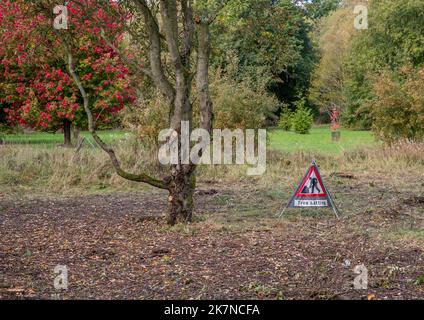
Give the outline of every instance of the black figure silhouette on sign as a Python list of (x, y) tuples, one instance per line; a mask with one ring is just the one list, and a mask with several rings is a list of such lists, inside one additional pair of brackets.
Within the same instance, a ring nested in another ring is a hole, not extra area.
[(302, 190), (301, 193), (304, 194), (309, 194), (309, 187), (305, 185)]
[(315, 189), (318, 190), (319, 193), (321, 193), (321, 191), (318, 186), (318, 180), (315, 176), (314, 178), (309, 178), (310, 182), (309, 189), (310, 187), (311, 193), (312, 194), (314, 194)]
[(314, 194), (314, 191), (317, 190), (319, 194), (321, 191), (319, 187), (318, 179), (315, 177), (310, 177), (309, 180), (309, 186), (305, 185), (302, 190), (301, 193), (304, 194)]

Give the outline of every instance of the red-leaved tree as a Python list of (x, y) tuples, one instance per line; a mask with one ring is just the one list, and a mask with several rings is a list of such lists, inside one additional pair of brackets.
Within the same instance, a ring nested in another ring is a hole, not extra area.
[[(44, 57), (49, 59), (48, 66), (58, 68), (55, 62), (64, 70), (62, 62), (67, 61), (67, 74), (63, 80), (67, 85), (70, 75), (79, 92), (75, 93), (76, 103), (80, 104), (81, 99), (86, 116), (88, 128), (95, 141), (109, 156), (116, 173), (125, 179), (148, 184), (168, 191), (169, 209), (167, 219), (169, 224), (192, 221), (193, 211), (193, 197), (197, 164), (192, 161), (183, 161), (183, 152), (178, 148), (178, 162), (169, 165), (169, 176), (162, 178), (156, 178), (145, 173), (130, 173), (123, 168), (113, 148), (104, 143), (97, 133), (99, 117), (105, 108), (113, 109), (131, 98), (125, 98), (128, 69), (121, 65), (118, 57), (123, 61), (143, 79), (148, 81), (161, 93), (169, 108), (169, 126), (175, 134), (170, 142), (180, 145), (185, 132), (182, 128), (182, 123), (188, 123), (189, 131), (193, 129), (193, 119), (196, 111), (194, 107), (194, 98), (198, 105), (199, 127), (210, 133), (212, 129), (213, 105), (209, 92), (209, 61), (211, 50), (210, 25), (214, 22), (222, 8), (227, 4), (228, 0), (159, 0), (155, 1), (145, 0), (73, 0), (65, 2), (70, 15), (69, 28), (54, 30), (51, 25), (56, 16), (51, 11), (57, 4), (56, 0), (37, 0), (28, 5), (27, 1), (17, 0), (23, 7), (30, 11), (31, 21), (38, 21), (41, 26), (34, 29), (40, 42), (50, 51)], [(33, 41), (32, 45), (25, 50), (25, 59), (40, 49)], [(74, 86), (69, 85), (69, 90), (62, 98), (70, 99), (70, 104), (73, 105)], [(12, 111), (21, 109), (23, 104), (19, 103), (11, 108)], [(123, 35), (127, 36), (128, 46), (123, 43)], [(26, 121), (22, 116), (22, 112), (17, 112), (16, 116)], [(8, 25), (4, 21), (9, 18), (9, 13), (4, 17), (2, 24)], [(19, 68), (19, 61), (14, 61), (14, 67)], [(17, 32), (11, 28), (9, 34)], [(7, 56), (9, 62), (12, 56)]]
[[(0, 87), (0, 103), (9, 123), (20, 125), (46, 131), (55, 131), (63, 127), (65, 145), (71, 145), (71, 125), (87, 128), (87, 119), (83, 106), (83, 99), (77, 86), (69, 74), (67, 57), (61, 46), (62, 39), (58, 37), (52, 25), (52, 20), (41, 1), (30, 2), (22, 0), (3, 0), (0, 5), (0, 27), (3, 31), (0, 36)], [(128, 67), (123, 64), (113, 49), (100, 38), (101, 28), (113, 35), (114, 45), (119, 46), (123, 41), (122, 22), (100, 10), (90, 14), (90, 18), (85, 18), (86, 13), (76, 4), (69, 2), (67, 6), (69, 15), (68, 26), (70, 33), (74, 33), (72, 50), (77, 62), (75, 67), (92, 102), (90, 107), (97, 125), (110, 123), (118, 112), (122, 110), (127, 103), (133, 103), (135, 96)]]

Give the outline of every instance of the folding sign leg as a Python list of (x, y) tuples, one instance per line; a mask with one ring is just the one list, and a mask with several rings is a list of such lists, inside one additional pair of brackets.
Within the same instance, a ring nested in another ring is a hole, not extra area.
[(333, 211), (337, 219), (341, 219), (339, 217), (338, 210), (334, 205), (333, 210)]
[(340, 219), (339, 214), (339, 212), (337, 208), (331, 198), (329, 199), (331, 199), (332, 207), (334, 213), (337, 219)]
[(334, 213), (337, 219), (341, 219), (339, 217), (339, 212), (333, 200), (331, 195), (328, 191), (326, 187), (325, 187), (328, 197), (329, 200)]
[(281, 218), (288, 207), (288, 205), (286, 205), (281, 212), (280, 212), (275, 215), (279, 217), (277, 218)]

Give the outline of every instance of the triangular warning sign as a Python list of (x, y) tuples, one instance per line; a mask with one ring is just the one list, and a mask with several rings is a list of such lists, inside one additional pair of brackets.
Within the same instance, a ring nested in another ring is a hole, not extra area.
[(337, 218), (338, 217), (338, 213), (333, 201), (329, 193), (324, 184), (315, 161), (313, 161), (300, 183), (294, 194), (286, 207), (280, 215), (281, 216), (287, 208), (325, 208), (329, 207), (332, 208)]
[(312, 165), (309, 169), (307, 173), (301, 183), (300, 186), (296, 192), (296, 197), (326, 197), (327, 193), (320, 176), (316, 165)]

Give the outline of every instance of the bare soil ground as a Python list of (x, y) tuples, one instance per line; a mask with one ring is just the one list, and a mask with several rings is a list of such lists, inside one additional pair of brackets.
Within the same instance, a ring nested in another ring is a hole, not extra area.
[[(415, 180), (400, 190), (387, 183), (370, 184), (361, 179), (339, 179), (330, 181), (330, 189), (338, 189), (336, 200), (342, 212), (342, 219), (336, 220), (330, 211), (290, 211), (281, 220), (274, 217), (281, 204), (286, 201), (291, 191), (266, 188), (253, 185), (202, 184), (196, 195), (196, 221), (188, 226), (167, 227), (163, 217), (166, 207), (166, 194), (159, 192), (140, 192), (93, 195), (66, 198), (12, 197), (0, 196), (0, 299), (114, 299), (387, 299), (424, 299), (424, 201), (421, 183)], [(55, 265), (67, 265), (69, 272), (69, 290), (58, 292), (53, 287)], [(363, 263), (369, 271), (368, 290), (353, 289), (354, 267)]]

